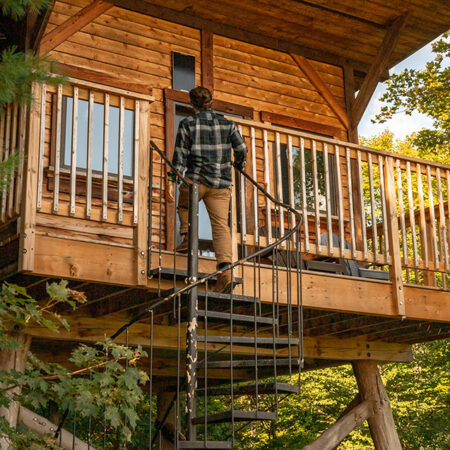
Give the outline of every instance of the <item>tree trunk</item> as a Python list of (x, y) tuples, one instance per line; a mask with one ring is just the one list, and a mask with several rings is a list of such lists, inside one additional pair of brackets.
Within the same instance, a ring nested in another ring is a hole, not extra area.
[(373, 414), (368, 420), (370, 431), (376, 450), (400, 450), (402, 449), (394, 421), (390, 404), (385, 387), (381, 378), (376, 361), (370, 360), (353, 361), (353, 368), (358, 385), (362, 401), (367, 400), (371, 401), (374, 409)]
[[(4, 350), (0, 352), (0, 370), (8, 371), (13, 370), (23, 372), (25, 368), (27, 354), (29, 350), (31, 342), (31, 337), (21, 333), (14, 333), (9, 336), (15, 338), (21, 347), (17, 350)], [(0, 407), (0, 417), (5, 417), (11, 427), (16, 427), (18, 422), (20, 405), (17, 401), (11, 401), (8, 408), (4, 407)], [(9, 448), (10, 444), (8, 440), (4, 437), (0, 439), (0, 448), (3, 450)], [(6, 392), (9, 398), (13, 398), (13, 395), (20, 394), (21, 388), (17, 387)], [(1, 382), (0, 387), (6, 387)]]

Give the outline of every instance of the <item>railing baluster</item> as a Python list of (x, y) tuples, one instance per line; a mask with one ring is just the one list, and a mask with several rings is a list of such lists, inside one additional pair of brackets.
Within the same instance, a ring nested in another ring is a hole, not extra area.
[(118, 214), (117, 219), (118, 223), (122, 223), (123, 219), (123, 168), (124, 146), (124, 97), (120, 97), (120, 102), (119, 125), (119, 138), (118, 161)]
[[(384, 174), (383, 157), (380, 155), (378, 155), (378, 163), (379, 171), (380, 187), (381, 207), (383, 232), (384, 240), (383, 238), (384, 244), (384, 250), (385, 258), (386, 262), (390, 262), (390, 251), (388, 235), (388, 230), (387, 219), (388, 221), (386, 206), (385, 186), (384, 181)], [(395, 187), (395, 181), (394, 184)]]
[(109, 140), (109, 109), (110, 101), (109, 94), (105, 93), (104, 100), (104, 124), (103, 147), (103, 162), (102, 185), (102, 219), (106, 222), (108, 215), (108, 162)]
[[(255, 224), (254, 228), (255, 238), (255, 246), (259, 239), (259, 234), (258, 211), (258, 191), (256, 187), (257, 186), (253, 186), (253, 202), (254, 212), (253, 210)], [(255, 128), (251, 126), (251, 135), (252, 169), (252, 176), (255, 181), (257, 178), (256, 155), (256, 149)]]
[(59, 207), (59, 186), (60, 182), (61, 148), (62, 122), (62, 86), (60, 83), (57, 90), (57, 107), (56, 130), (55, 159), (54, 174), (54, 181), (53, 204), (53, 212), (57, 214)]
[(440, 169), (436, 168), (437, 187), (438, 191), (439, 211), (439, 232), (440, 254), (440, 261), (445, 264), (445, 270), (448, 271), (449, 261), (448, 262), (447, 243), (446, 232), (445, 217), (443, 197), (441, 176)]
[(337, 144), (335, 147), (335, 156), (336, 176), (338, 199), (338, 217), (339, 227), (340, 257), (344, 257), (345, 241), (344, 216), (343, 194), (342, 189), (341, 171), (340, 164), (340, 152), (339, 147)]
[[(37, 210), (40, 211), (42, 206), (43, 175), (44, 153), (45, 134), (46, 114), (46, 84), (42, 83), (41, 106), (40, 134), (38, 164), (38, 175), (37, 198)], [(25, 124), (22, 124), (22, 127), (25, 127)]]
[[(7, 107), (6, 118), (6, 128), (4, 138), (4, 156), (3, 161), (9, 160), (10, 155), (11, 133), (12, 106), (10, 103)], [(8, 175), (4, 174), (2, 182), (3, 181), (4, 185), (2, 189), (1, 203), (0, 216), (2, 222), (6, 221), (6, 205), (8, 189), (6, 181), (7, 181), (7, 176)]]
[(404, 210), (403, 193), (403, 187), (401, 170), (400, 161), (398, 158), (396, 161), (397, 183), (397, 190), (399, 209), (400, 222), (402, 237), (403, 262), (405, 267), (409, 266), (408, 265), (408, 252), (406, 231), (406, 227)]
[(437, 240), (437, 233), (435, 220), (434, 199), (434, 195), (433, 190), (431, 172), (430, 167), (431, 166), (427, 165), (427, 175), (428, 187), (429, 205), (431, 228), (431, 236), (433, 249), (434, 261), (434, 265), (436, 272), (439, 268), (439, 258)]
[[(20, 116), (19, 139), (19, 159), (17, 179), (17, 183), (15, 203), (15, 213), (20, 215), (21, 211), (22, 196), (23, 188), (23, 178), (24, 170), (25, 150), (26, 128), (27, 105), (23, 105), (20, 109)], [(2, 144), (2, 139), (0, 137), (0, 148)], [(0, 121), (0, 128), (2, 126)]]
[[(140, 142), (139, 137), (140, 129), (139, 131), (140, 113), (140, 104), (138, 100), (135, 100), (134, 123), (134, 138), (133, 159), (134, 163), (133, 174), (133, 223), (136, 224), (138, 223), (138, 190), (139, 168), (139, 152)], [(144, 143), (141, 144), (144, 145)]]
[(351, 237), (352, 257), (356, 259), (357, 252), (356, 245), (355, 229), (354, 210), (353, 212), (352, 178), (351, 171), (352, 173), (351, 163), (351, 159), (350, 150), (347, 146), (346, 151), (346, 163), (347, 167), (348, 189), (349, 206), (350, 222)]
[(329, 172), (328, 149), (327, 144), (323, 144), (324, 146), (323, 154), (324, 164), (325, 186), (326, 208), (327, 231), (328, 235), (328, 251), (330, 255), (334, 255), (334, 246), (332, 229), (331, 206), (330, 187)]
[[(240, 178), (240, 204), (241, 238), (241, 245), (243, 246), (246, 241), (247, 226), (246, 221), (246, 197), (245, 180), (243, 175), (241, 173)], [(238, 129), (242, 137), (242, 128), (239, 124)]]
[(360, 200), (361, 216), (362, 235), (363, 245), (363, 254), (364, 260), (368, 260), (367, 234), (366, 229), (366, 218), (364, 198), (364, 192), (362, 180), (362, 170), (361, 151), (357, 150), (357, 168), (359, 176), (359, 189), (360, 197), (359, 202)]
[(89, 218), (91, 217), (92, 200), (92, 163), (93, 129), (94, 103), (94, 95), (93, 91), (89, 91), (88, 120), (87, 152), (87, 161), (86, 168), (87, 172), (86, 177), (86, 217)]
[(304, 239), (305, 245), (304, 247), (306, 252), (308, 252), (310, 248), (309, 241), (309, 228), (308, 215), (307, 198), (306, 187), (305, 164), (305, 157), (304, 140), (302, 137), (300, 140), (300, 152), (301, 186), (302, 203), (303, 225)]
[[(295, 209), (294, 185), (293, 166), (293, 155), (292, 140), (292, 136), (288, 135), (288, 175), (289, 197), (289, 205)], [(295, 218), (294, 214), (290, 213), (291, 221), (291, 227), (295, 227)], [(289, 216), (289, 211), (288, 214)]]
[(417, 270), (418, 264), (418, 260), (417, 243), (416, 234), (415, 219), (414, 208), (412, 187), (410, 162), (407, 160), (407, 167), (406, 174), (407, 178), (408, 200), (409, 214), (411, 230), (412, 237), (413, 249), (414, 266)]
[(322, 250), (320, 239), (320, 212), (319, 197), (318, 180), (317, 157), (316, 141), (314, 140), (312, 143), (312, 161), (313, 179), (314, 201), (315, 227), (317, 251), (320, 254)]
[(369, 184), (370, 198), (371, 208), (372, 230), (372, 238), (373, 242), (372, 249), (374, 256), (375, 261), (378, 262), (378, 242), (377, 227), (375, 197), (373, 178), (373, 167), (372, 154), (368, 152), (368, 162)]
[[(10, 218), (14, 216), (14, 202), (13, 204), (14, 196), (14, 191), (16, 187), (15, 184), (15, 170), (12, 170), (10, 176), (8, 194), (7, 216)], [(11, 142), (11, 155), (13, 155), (16, 151), (17, 136), (18, 114), (18, 104), (14, 104), (13, 111), (12, 125)]]
[[(271, 192), (270, 187), (269, 159), (268, 148), (268, 139), (267, 130), (263, 130), (264, 149), (264, 153), (265, 185), (266, 191), (270, 193)], [(272, 242), (272, 223), (271, 204), (270, 200), (266, 196), (266, 221), (268, 244), (270, 245)]]
[[(419, 202), (419, 215), (420, 225), (421, 247), (421, 257), (424, 262), (425, 268), (429, 268), (429, 263), (428, 242), (426, 220), (425, 213), (423, 192), (422, 173), (421, 165), (418, 163), (416, 164), (417, 180), (417, 186)], [(407, 255), (406, 258), (407, 261)]]
[(447, 232), (448, 252), (448, 256), (450, 259), (450, 170), (446, 169), (447, 189)]
[[(282, 174), (281, 167), (281, 152), (280, 139), (280, 135), (277, 131), (276, 136), (276, 163), (277, 177), (278, 183), (277, 182), (278, 197), (278, 201), (282, 202), (284, 201), (283, 196)], [(280, 237), (284, 237), (284, 208), (280, 207), (279, 222), (280, 233)], [(283, 241), (282, 246), (283, 247), (285, 246)]]
[(78, 117), (78, 87), (73, 87), (73, 101), (72, 124), (72, 139), (71, 158), (70, 181), (70, 215), (73, 216), (75, 215), (76, 187), (76, 180), (77, 158), (77, 151)]

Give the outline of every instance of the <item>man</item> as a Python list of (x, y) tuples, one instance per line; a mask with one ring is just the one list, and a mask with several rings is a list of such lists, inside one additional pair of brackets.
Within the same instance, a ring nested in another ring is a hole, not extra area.
[[(199, 200), (203, 200), (207, 209), (211, 223), (214, 250), (216, 257), (218, 270), (222, 269), (232, 262), (232, 256), (231, 235), (228, 223), (232, 176), (232, 147), (234, 151), (234, 166), (240, 169), (244, 169), (247, 149), (244, 141), (237, 128), (235, 123), (212, 110), (212, 96), (210, 91), (203, 87), (196, 87), (189, 92), (191, 103), (195, 113), (181, 121), (176, 138), (174, 155), (172, 162), (176, 169), (182, 173), (186, 169), (185, 176), (199, 185)], [(177, 251), (183, 252), (187, 251), (188, 213), (188, 188), (183, 184), (180, 189), (178, 212), (180, 220), (180, 233), (183, 237), (183, 242), (177, 247)], [(214, 290), (218, 292), (229, 293), (232, 289), (232, 271), (228, 270), (219, 275)], [(173, 198), (173, 183), (169, 184), (169, 197)], [(173, 180), (174, 173), (169, 173), (169, 179)]]

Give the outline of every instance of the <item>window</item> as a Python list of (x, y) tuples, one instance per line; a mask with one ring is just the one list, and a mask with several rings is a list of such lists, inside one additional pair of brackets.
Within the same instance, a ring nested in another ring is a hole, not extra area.
[[(104, 104), (94, 102), (93, 110), (92, 165), (93, 172), (101, 173), (103, 165), (104, 116), (105, 109)], [(68, 169), (71, 165), (72, 134), (73, 128), (73, 97), (63, 96), (62, 111), (61, 158), (61, 167)], [(88, 130), (89, 116), (89, 104), (87, 100), (79, 99), (78, 106), (77, 143), (76, 164), (77, 169), (87, 169)], [(109, 105), (108, 160), (108, 171), (110, 175), (118, 175), (119, 163), (119, 147), (120, 107)], [(132, 177), (133, 173), (134, 119), (134, 110), (124, 109), (123, 140), (123, 175), (128, 178)]]
[[(292, 151), (293, 181), (294, 185), (294, 204), (297, 209), (302, 208), (301, 164), (300, 149), (293, 146)], [(314, 187), (313, 170), (312, 151), (305, 148), (304, 153), (305, 167), (306, 201), (308, 210), (314, 210)], [(282, 196), (281, 200), (285, 203), (290, 204), (289, 193), (289, 177), (288, 154), (288, 148), (285, 143), (280, 146), (280, 161), (282, 192)], [(317, 151), (317, 166), (318, 184), (319, 210), (322, 212), (326, 210), (326, 196), (324, 162), (324, 156), (321, 151)], [(328, 155), (330, 191), (330, 205), (332, 214), (337, 214), (336, 184), (335, 173), (336, 169), (335, 157), (332, 153)], [(276, 146), (274, 142), (273, 149), (273, 164), (274, 183), (278, 197), (278, 173), (276, 163)]]
[(191, 55), (184, 54), (176, 52), (172, 52), (172, 61), (173, 89), (180, 90), (189, 91), (195, 87), (195, 57)]

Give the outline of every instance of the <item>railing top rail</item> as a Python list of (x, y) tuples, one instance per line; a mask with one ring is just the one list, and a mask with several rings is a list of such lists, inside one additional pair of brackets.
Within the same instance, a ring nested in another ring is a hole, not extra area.
[(274, 125), (270, 125), (260, 122), (228, 116), (225, 116), (229, 119), (232, 120), (238, 124), (242, 125), (285, 134), (296, 137), (318, 141), (332, 145), (338, 145), (347, 148), (395, 158), (414, 163), (418, 163), (422, 165), (427, 165), (446, 170), (450, 170), (450, 165), (439, 163), (434, 161), (417, 158), (383, 150), (372, 148), (336, 139), (300, 131), (298, 131)]

